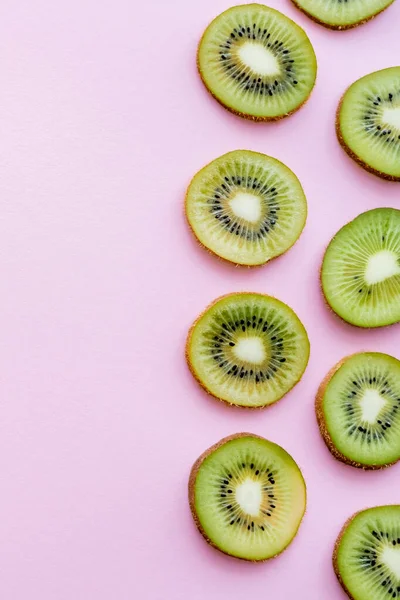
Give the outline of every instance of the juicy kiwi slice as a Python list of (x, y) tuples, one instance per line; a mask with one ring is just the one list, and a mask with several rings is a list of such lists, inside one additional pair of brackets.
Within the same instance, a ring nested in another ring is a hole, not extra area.
[(329, 449), (336, 458), (350, 465), (367, 469), (378, 469), (392, 464), (400, 459), (400, 361), (386, 354), (365, 352), (353, 355), (342, 360), (329, 372), (319, 388), (316, 401), (316, 413), (321, 433)]
[(196, 320), (189, 332), (186, 348), (186, 354), (188, 365), (194, 376), (205, 390), (217, 398), (231, 404), (249, 407), (261, 407), (271, 404), (279, 399), (299, 381), (307, 365), (309, 356), (309, 342), (305, 328), (291, 308), (273, 297), (255, 293), (234, 293), (218, 299)]
[(349, 87), (343, 96), (337, 112), (336, 128), (339, 141), (347, 153), (365, 169), (385, 179), (396, 181), (400, 181), (400, 67), (391, 67), (365, 76), (358, 80)]
[(279, 161), (263, 154), (242, 150), (237, 150), (224, 155), (210, 163), (195, 175), (191, 182), (186, 195), (186, 213), (189, 224), (201, 244), (222, 258), (243, 265), (259, 265), (283, 253), (295, 243), (304, 228), (307, 212), (307, 203), (301, 184), (292, 171)]
[(351, 324), (363, 327), (380, 327), (400, 321), (400, 210), (389, 208), (380, 208), (364, 212), (342, 228), (332, 239), (325, 253), (321, 271), (322, 288), (327, 302), (340, 317)]
[(343, 588), (353, 600), (389, 600), (400, 598), (400, 505), (395, 505), (372, 507), (356, 514), (346, 522), (336, 542), (333, 557), (334, 570)]
[(371, 19), (388, 7), (395, 0), (292, 0), (295, 5), (312, 19), (317, 22), (331, 29), (343, 30), (352, 28), (365, 22)]
[(281, 13), (261, 4), (249, 4), (232, 7), (215, 18), (205, 31), (199, 45), (197, 59), (199, 72), (205, 85), (214, 97), (229, 110), (241, 116), (256, 120), (274, 120), (288, 115), (298, 109), (309, 97), (316, 79), (316, 57), (312, 46), (305, 32), (297, 25)]
[(306, 486), (300, 470), (294, 460), (283, 448), (263, 438), (247, 433), (240, 433), (223, 439), (205, 452), (195, 463), (192, 468), (189, 481), (189, 501), (194, 520), (201, 533), (210, 544), (226, 554), (247, 560), (260, 561), (276, 556), (290, 544), (296, 534), (305, 511), (306, 503)]

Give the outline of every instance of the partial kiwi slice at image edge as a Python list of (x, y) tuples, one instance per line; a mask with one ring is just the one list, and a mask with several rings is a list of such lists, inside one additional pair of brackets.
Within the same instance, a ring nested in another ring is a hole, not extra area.
[(294, 5), (311, 19), (316, 22), (330, 29), (337, 30), (347, 30), (358, 26), (364, 24), (377, 16), (392, 4), (395, 0), (371, 0), (368, 2), (361, 0), (344, 1), (340, 0), (292, 0)]
[(261, 437), (250, 433), (238, 433), (224, 438), (204, 452), (196, 461), (191, 470), (188, 487), (190, 508), (197, 528), (209, 544), (225, 554), (244, 560), (255, 562), (265, 561), (283, 552), (296, 536), (306, 509), (306, 485), (300, 469), (292, 457), (280, 446)]
[(316, 416), (320, 432), (328, 448), (334, 457), (345, 464), (366, 470), (376, 470), (388, 467), (400, 460), (400, 361), (393, 356), (376, 352), (361, 352), (345, 357), (332, 368), (320, 384), (316, 397), (315, 406)]
[(309, 339), (303, 324), (291, 308), (276, 298), (263, 294), (248, 292), (228, 294), (216, 299), (200, 314), (189, 330), (185, 352), (188, 366), (193, 376), (204, 390), (215, 398), (228, 404), (248, 408), (264, 408), (274, 403), (284, 396), (300, 381), (308, 363), (310, 348)]
[(309, 38), (302, 28), (280, 12), (261, 4), (248, 4), (235, 6), (218, 15), (206, 29), (199, 43), (197, 55), (197, 67), (203, 83), (214, 98), (227, 109), (236, 115), (256, 121), (278, 120), (291, 114), (297, 110), (307, 101), (315, 84), (317, 69), (317, 63), (315, 53)]
[(340, 101), (336, 117), (336, 131), (339, 142), (348, 155), (367, 171), (389, 181), (400, 181), (400, 66), (395, 66), (371, 73), (359, 79), (349, 86)]
[(346, 593), (352, 600), (390, 600), (400, 598), (400, 505), (383, 505), (361, 510), (348, 519), (343, 526), (335, 543), (332, 559), (333, 567), (339, 582)]
[(388, 207), (369, 210), (360, 214), (344, 226), (334, 235), (325, 252), (320, 270), (321, 288), (328, 305), (343, 321), (362, 328), (372, 328), (388, 326), (400, 321), (400, 210)]
[(275, 158), (256, 152), (245, 150), (235, 150), (219, 157), (208, 164), (195, 174), (188, 187), (185, 200), (185, 213), (189, 226), (196, 238), (203, 247), (220, 258), (238, 265), (251, 266), (259, 266), (284, 253), (292, 247), (300, 236), (305, 226), (307, 215), (307, 201), (302, 187), (296, 175), (285, 165)]

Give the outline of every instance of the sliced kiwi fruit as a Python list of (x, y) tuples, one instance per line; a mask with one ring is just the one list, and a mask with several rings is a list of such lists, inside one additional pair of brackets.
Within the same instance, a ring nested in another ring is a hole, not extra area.
[(322, 382), (318, 391), (316, 401), (316, 414), (321, 433), (329, 449), (336, 458), (350, 465), (366, 469), (379, 469), (390, 465), (400, 460), (400, 361), (386, 353), (362, 352), (345, 358), (335, 365)]
[(192, 467), (189, 482), (189, 501), (194, 520), (198, 528), (208, 543), (226, 554), (249, 561), (262, 561), (278, 555), (290, 544), (297, 532), (306, 509), (306, 486), (300, 470), (293, 458), (281, 447), (261, 437), (248, 433), (240, 433), (223, 439), (203, 453)]
[(257, 293), (234, 293), (222, 297), (213, 302), (198, 318), (190, 329), (186, 346), (186, 357), (190, 370), (203, 388), (213, 396), (230, 404), (252, 408), (259, 408), (272, 404), (286, 394), (301, 378), (309, 360), (309, 342), (305, 328), (291, 308), (275, 298)]
[(400, 598), (400, 505), (389, 505), (370, 508), (357, 513), (346, 522), (336, 542), (333, 557), (333, 566), (340, 583), (350, 598), (354, 600), (391, 600)]
[(246, 4), (232, 7), (215, 18), (205, 31), (199, 45), (197, 59), (199, 73), (207, 89), (225, 108), (241, 116), (255, 120), (275, 120), (286, 116), (297, 110), (308, 98), (315, 83), (317, 67), (315, 54), (310, 41), (305, 32), (296, 24), (280, 12), (260, 4)]
[(220, 257), (237, 264), (252, 266), (262, 264), (283, 253), (295, 243), (304, 228), (307, 214), (307, 203), (301, 184), (293, 172), (278, 160), (260, 153), (243, 150), (237, 150), (224, 155), (210, 163), (195, 175), (189, 186), (186, 197), (186, 213), (189, 224), (195, 235), (202, 245)]
[(384, 326), (400, 321), (400, 210), (389, 208), (378, 208), (363, 213), (340, 229), (331, 241), (324, 255), (321, 272), (321, 280), (323, 292), (330, 307), (344, 320), (354, 325), (365, 328)]
[(389, 6), (395, 0), (292, 0), (296, 6), (313, 20), (331, 29), (342, 30), (350, 29), (366, 22), (375, 17)]
[(394, 181), (400, 181), (400, 65), (375, 72), (365, 76), (358, 80), (349, 87), (343, 96), (337, 112), (336, 129), (339, 142), (347, 153), (366, 170), (386, 179)]

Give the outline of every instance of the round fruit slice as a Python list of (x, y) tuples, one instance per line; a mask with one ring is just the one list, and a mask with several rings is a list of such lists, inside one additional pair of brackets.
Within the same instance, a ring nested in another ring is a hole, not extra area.
[(380, 208), (365, 212), (343, 227), (334, 237), (327, 248), (323, 261), (321, 273), (322, 288), (326, 299), (331, 308), (345, 321), (361, 327), (376, 327), (388, 325), (400, 321), (400, 211), (392, 208)]
[(212, 395), (231, 404), (249, 407), (262, 407), (273, 403), (286, 394), (300, 379), (307, 365), (309, 356), (309, 341), (304, 327), (292, 309), (273, 297), (255, 293), (234, 293), (218, 299), (196, 320), (189, 333), (186, 348), (186, 355), (189, 367), (198, 382)]
[(189, 224), (201, 244), (220, 257), (235, 263), (249, 266), (262, 264), (288, 250), (300, 236), (305, 224), (307, 213), (307, 203), (301, 184), (292, 171), (279, 161), (263, 154), (242, 150), (237, 150), (226, 154), (215, 160), (196, 174), (191, 182), (186, 195), (186, 213)]
[(400, 597), (400, 505), (390, 505), (376, 507), (361, 511), (353, 516), (344, 526), (337, 540), (333, 556), (334, 569), (339, 580), (346, 593), (354, 600), (390, 600)]
[(317, 66), (314, 50), (305, 32), (297, 25), (281, 13), (262, 4), (249, 4), (232, 7), (216, 17), (205, 31), (199, 45), (197, 59), (199, 72), (206, 87), (217, 100), (229, 110), (241, 116), (255, 120), (275, 120), (288, 115), (298, 109), (308, 98), (315, 83)]
[(240, 433), (223, 439), (205, 452), (195, 463), (192, 468), (189, 481), (189, 501), (194, 520), (201, 533), (210, 544), (226, 554), (250, 561), (261, 561), (275, 556), (280, 553), (291, 543), (297, 532), (306, 508), (306, 486), (300, 470), (291, 456), (281, 447), (263, 438), (247, 433)]
[(378, 469), (392, 464), (400, 459), (400, 361), (386, 354), (365, 352), (353, 355), (342, 360), (329, 372), (319, 388), (316, 401), (316, 413), (321, 433), (329, 449), (336, 458), (350, 465), (367, 469)]
[(349, 87), (342, 99), (338, 109), (336, 124), (337, 135), (340, 143), (348, 154), (365, 169), (385, 179), (396, 181), (400, 181), (400, 67), (393, 67), (372, 73), (358, 80)]
[(395, 0), (301, 0), (292, 0), (295, 5), (313, 20), (331, 29), (343, 30), (355, 27), (368, 21), (376, 16), (390, 5)]

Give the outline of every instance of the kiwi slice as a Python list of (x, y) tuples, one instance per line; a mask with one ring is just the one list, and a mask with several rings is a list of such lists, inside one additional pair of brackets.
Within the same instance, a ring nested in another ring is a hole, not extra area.
[(400, 66), (378, 71), (365, 76), (358, 80), (349, 87), (343, 96), (337, 112), (336, 129), (339, 142), (348, 154), (365, 169), (385, 179), (396, 181), (400, 181)]
[(210, 93), (228, 110), (241, 116), (255, 120), (274, 120), (287, 116), (299, 108), (308, 98), (315, 83), (317, 66), (314, 50), (305, 32), (296, 24), (281, 13), (264, 5), (258, 4), (249, 4), (232, 7), (215, 18), (205, 31), (199, 45), (197, 59), (200, 76)]
[(350, 465), (367, 469), (378, 469), (392, 464), (400, 459), (400, 361), (387, 354), (368, 352), (362, 352), (345, 358), (335, 365), (322, 382), (316, 398), (316, 413), (321, 433), (329, 449), (336, 458)]
[(248, 266), (259, 265), (283, 253), (295, 243), (304, 228), (307, 214), (307, 202), (300, 182), (291, 170), (276, 159), (256, 152), (237, 150), (224, 155), (210, 163), (195, 175), (191, 182), (186, 195), (186, 213), (189, 224), (200, 243), (217, 255), (234, 263)]
[(331, 29), (342, 30), (350, 29), (366, 22), (373, 18), (388, 7), (395, 0), (292, 0), (296, 6), (313, 20)]
[(348, 595), (355, 600), (389, 600), (400, 598), (400, 505), (390, 505), (370, 508), (357, 513), (346, 522), (336, 542), (333, 557), (334, 570), (342, 586)]
[(234, 293), (219, 298), (198, 317), (189, 332), (186, 348), (186, 356), (189, 367), (194, 376), (205, 390), (217, 398), (231, 404), (247, 407), (263, 407), (273, 403), (286, 394), (300, 379), (307, 365), (309, 356), (309, 342), (305, 328), (291, 308), (275, 298), (257, 293)]
[(321, 272), (321, 280), (323, 292), (329, 305), (343, 320), (360, 327), (376, 327), (388, 325), (400, 321), (400, 210), (389, 208), (378, 208), (363, 213), (340, 229), (330, 242), (324, 256)]
[(223, 439), (203, 453), (192, 467), (189, 482), (189, 501), (193, 517), (197, 526), (207, 542), (226, 554), (250, 561), (261, 561), (275, 556), (280, 553), (291, 543), (297, 532), (306, 508), (306, 486), (300, 470), (293, 458), (281, 447), (261, 437), (248, 433), (240, 433)]

